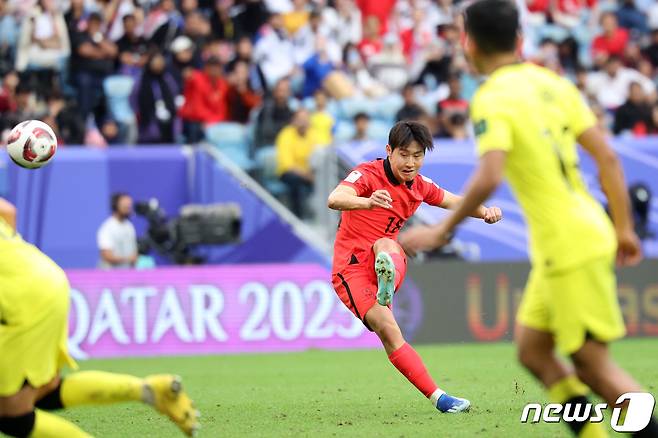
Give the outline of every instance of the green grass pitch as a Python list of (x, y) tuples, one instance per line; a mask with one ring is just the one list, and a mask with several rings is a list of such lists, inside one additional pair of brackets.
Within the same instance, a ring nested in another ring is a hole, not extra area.
[[(507, 343), (421, 346), (417, 348), (438, 384), (450, 393), (469, 398), (472, 403), (471, 413), (455, 415), (440, 414), (389, 363), (383, 351), (311, 351), (300, 353), (223, 356), (171, 357), (140, 359), (92, 360), (81, 363), (81, 369), (96, 369), (140, 375), (163, 372), (178, 372), (202, 413), (200, 437), (334, 437), (526, 437), (548, 437), (571, 436), (563, 424), (520, 424), (519, 419), (523, 406), (529, 402), (546, 402), (544, 394), (537, 383), (516, 364), (513, 345)], [(62, 414), (97, 437), (160, 437), (181, 436), (170, 422), (141, 404), (125, 404), (108, 407), (82, 407)], [(658, 382), (658, 339), (635, 339), (616, 343), (613, 347), (614, 357), (655, 395)]]

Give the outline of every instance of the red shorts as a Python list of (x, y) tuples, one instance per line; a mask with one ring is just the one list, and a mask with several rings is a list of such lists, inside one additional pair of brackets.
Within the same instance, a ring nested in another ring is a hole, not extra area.
[[(351, 263), (339, 271), (332, 274), (332, 284), (338, 296), (346, 307), (371, 331), (372, 330), (365, 321), (365, 316), (368, 311), (377, 302), (376, 298), (378, 287), (376, 274), (374, 268), (375, 256), (372, 250), (357, 252), (353, 258)], [(395, 284), (395, 289), (396, 293), (406, 274), (407, 262), (406, 255), (402, 253), (404, 260), (404, 265), (400, 276), (396, 273)]]

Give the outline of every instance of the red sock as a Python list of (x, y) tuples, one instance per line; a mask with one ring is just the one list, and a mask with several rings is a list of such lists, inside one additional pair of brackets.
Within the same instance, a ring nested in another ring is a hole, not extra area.
[(389, 357), (390, 362), (421, 392), (428, 398), (439, 388), (429, 374), (421, 358), (415, 350), (407, 343), (390, 354)]
[(406, 266), (404, 257), (398, 253), (389, 253), (389, 257), (390, 256), (394, 264), (396, 273), (395, 278), (395, 288), (397, 289), (404, 277), (404, 273), (406, 272)]

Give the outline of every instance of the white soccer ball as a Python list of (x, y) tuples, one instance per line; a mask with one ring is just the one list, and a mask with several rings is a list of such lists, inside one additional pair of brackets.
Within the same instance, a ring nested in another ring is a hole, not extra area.
[(25, 168), (34, 169), (42, 167), (51, 161), (57, 149), (57, 139), (55, 134), (49, 125), (39, 120), (29, 120), (20, 123), (13, 128), (10, 133), (7, 140), (7, 151), (12, 160), (18, 165)]

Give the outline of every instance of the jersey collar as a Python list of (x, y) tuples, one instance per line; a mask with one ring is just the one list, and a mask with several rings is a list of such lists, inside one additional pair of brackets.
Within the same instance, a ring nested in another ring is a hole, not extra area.
[[(397, 186), (401, 184), (400, 183), (397, 179), (393, 173), (390, 162), (389, 162), (388, 158), (387, 158), (383, 160), (383, 165), (386, 176), (388, 180), (393, 186)], [(404, 183), (409, 189), (413, 186), (413, 181), (409, 181)]]

